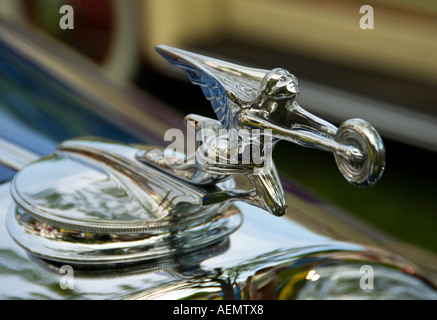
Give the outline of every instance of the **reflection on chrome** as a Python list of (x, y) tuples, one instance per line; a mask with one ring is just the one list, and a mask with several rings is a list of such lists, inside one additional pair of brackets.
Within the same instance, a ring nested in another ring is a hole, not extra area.
[[(74, 267), (74, 276), (76, 280), (107, 280), (111, 279), (135, 277), (147, 275), (160, 272), (161, 273), (165, 272), (171, 274), (175, 279), (186, 280), (189, 276), (187, 270), (196, 270), (196, 276), (201, 277), (209, 274), (209, 270), (203, 270), (200, 266), (202, 261), (221, 254), (227, 251), (229, 247), (229, 238), (224, 239), (211, 245), (206, 245), (201, 247), (194, 251), (174, 250), (165, 256), (157, 259), (148, 259), (143, 262), (139, 261), (135, 263), (109, 264), (103, 268), (87, 267), (81, 265)], [(31, 260), (43, 269), (55, 275), (60, 275), (61, 263), (41, 258), (34, 255), (30, 255)]]
[(316, 280), (308, 281), (302, 283), (302, 287), (295, 293), (291, 290), (281, 292), (283, 299), (314, 299), (318, 300), (325, 299), (359, 299), (364, 300), (373, 299), (379, 299), (383, 300), (390, 299), (408, 300), (413, 299), (431, 299), (435, 300), (437, 296), (434, 290), (424, 284), (419, 280), (409, 276), (404, 273), (387, 266), (379, 265), (373, 265), (373, 276), (375, 282), (373, 288), (363, 288), (359, 285), (363, 275), (360, 271), (362, 264), (352, 263), (339, 265), (330, 265), (319, 267), (317, 271), (319, 275)]
[(194, 251), (221, 241), (241, 225), (241, 215), (239, 210), (229, 202), (223, 189), (233, 181), (207, 188), (197, 187), (171, 177), (154, 168), (148, 168), (136, 159), (137, 148), (131, 145), (93, 139), (67, 141), (60, 145), (54, 154), (40, 159), (23, 168), (12, 181), (11, 192), (16, 204), (10, 208), (7, 220), (8, 230), (13, 239), (29, 252), (41, 258), (57, 262), (68, 263), (75, 266), (105, 268), (107, 263), (124, 265)]
[(310, 270), (305, 278), (308, 280), (317, 281), (320, 277), (320, 275), (315, 272), (317, 271), (313, 270)]
[(412, 276), (401, 269), (376, 261), (371, 262), (371, 266), (374, 271), (374, 285), (370, 290), (360, 286), (363, 275), (360, 271), (361, 267), (370, 261), (364, 260), (360, 252), (349, 252), (346, 260), (343, 252), (320, 252), (291, 258), (290, 252), (272, 254), (277, 257), (272, 261), (268, 255), (263, 258), (233, 268), (224, 272), (211, 273), (198, 277), (193, 277), (189, 280), (180, 282), (176, 285), (135, 294), (127, 297), (134, 299), (215, 299), (264, 300), (275, 299), (286, 300), (335, 299), (354, 300), (377, 299), (437, 299), (437, 295), (433, 287), (420, 279)]

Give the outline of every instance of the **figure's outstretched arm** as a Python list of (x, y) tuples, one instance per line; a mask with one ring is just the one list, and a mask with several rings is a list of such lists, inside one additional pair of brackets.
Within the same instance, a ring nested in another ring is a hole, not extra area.
[(284, 140), (303, 146), (331, 152), (342, 156), (347, 159), (352, 160), (362, 159), (363, 155), (359, 149), (350, 145), (346, 145), (336, 141), (335, 136), (337, 128), (324, 120), (318, 121), (316, 116), (309, 117), (310, 113), (306, 112), (299, 115), (305, 116), (306, 122), (300, 125), (292, 122), (285, 126), (277, 124), (263, 117), (259, 110), (254, 110), (246, 109), (241, 112), (239, 116), (239, 122), (242, 127), (248, 127), (252, 129), (267, 130), (263, 133), (266, 134), (270, 131), (273, 138)]

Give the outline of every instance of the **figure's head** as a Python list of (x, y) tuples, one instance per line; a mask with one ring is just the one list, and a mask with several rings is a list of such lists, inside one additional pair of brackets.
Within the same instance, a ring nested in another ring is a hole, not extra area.
[(298, 86), (298, 82), (297, 78), (288, 71), (282, 68), (275, 68), (266, 74), (263, 79), (261, 86), (261, 90), (270, 98), (274, 100), (294, 99), (299, 93)]

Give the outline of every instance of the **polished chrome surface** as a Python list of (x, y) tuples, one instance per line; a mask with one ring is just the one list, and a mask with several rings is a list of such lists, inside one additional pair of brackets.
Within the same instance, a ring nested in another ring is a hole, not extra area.
[(348, 159), (336, 153), (334, 154), (337, 165), (346, 180), (360, 186), (373, 185), (379, 180), (384, 169), (385, 161), (385, 148), (379, 135), (373, 127), (367, 122), (361, 119), (349, 119), (340, 125), (339, 129), (335, 138), (339, 142), (352, 145), (361, 150), (366, 150), (366, 156), (361, 159)]
[(241, 216), (239, 211), (234, 207), (227, 208), (222, 212), (205, 221), (201, 221), (185, 228), (181, 227), (162, 231), (122, 234), (115, 233), (99, 234), (77, 230), (69, 230), (42, 222), (35, 219), (29, 214), (12, 205), (6, 222), (9, 233), (14, 240), (30, 253), (42, 259), (75, 266), (79, 269), (86, 267), (104, 270), (115, 264), (123, 266), (130, 264), (135, 264), (154, 259), (164, 259), (170, 256), (181, 255), (186, 255), (217, 243), (239, 227), (241, 223)]
[[(155, 229), (169, 229), (175, 218), (169, 214), (179, 212), (180, 222), (189, 224), (194, 219), (203, 218), (220, 210), (224, 205), (223, 201), (212, 201), (213, 193), (222, 191), (219, 186), (207, 190), (172, 178), (158, 170), (148, 167), (134, 159), (138, 149), (130, 145), (111, 141), (92, 139), (78, 139), (62, 142), (54, 154), (45, 157), (23, 168), (13, 179), (11, 192), (18, 205), (39, 219), (62, 226), (72, 226), (77, 229), (84, 228), (84, 231), (103, 232), (122, 232), (126, 233), (148, 231)], [(199, 209), (207, 200), (211, 207)]]
[(60, 144), (55, 153), (28, 164), (17, 173), (12, 182), (11, 190), (16, 206), (11, 206), (7, 222), (9, 234), (26, 250), (44, 259), (87, 265), (136, 262), (183, 252), (189, 252), (220, 241), (238, 228), (241, 223), (241, 213), (228, 201), (236, 197), (226, 190), (231, 190), (232, 180), (206, 188), (193, 185), (172, 177), (157, 169), (149, 167), (136, 160), (137, 146), (90, 138), (69, 140)]
[[(196, 115), (189, 115), (185, 118), (187, 125), (193, 128), (196, 138), (196, 150), (190, 154), (159, 152), (136, 154), (139, 160), (155, 166), (191, 183), (199, 185), (213, 184), (238, 174), (246, 174), (253, 186), (253, 192), (247, 192), (245, 198), (277, 216), (285, 214), (287, 207), (284, 198), (284, 194), (271, 157), (271, 152), (278, 140), (286, 140), (303, 146), (332, 152), (341, 173), (350, 183), (360, 186), (374, 185), (381, 177), (385, 167), (385, 149), (381, 138), (375, 129), (366, 121), (359, 119), (349, 119), (338, 128), (301, 108), (296, 101), (299, 91), (297, 78), (286, 70), (278, 67), (270, 71), (245, 67), (162, 45), (156, 48), (159, 53), (171, 63), (182, 68), (192, 83), (200, 86), (205, 96), (212, 104), (213, 109), (218, 117), (218, 121)], [(261, 162), (256, 162), (254, 156), (250, 151), (257, 144), (264, 156)], [(217, 161), (208, 161), (212, 154)], [(250, 138), (244, 139), (243, 133)]]
[[(32, 288), (18, 287), (11, 291), (0, 290), (1, 297), (43, 295), (47, 298), (69, 297), (72, 293), (75, 298), (178, 299), (375, 299), (437, 299), (435, 289), (422, 276), (419, 268), (400, 257), (368, 245), (335, 240), (325, 229), (314, 231), (288, 218), (271, 219), (256, 201), (259, 194), (234, 188), (242, 179), (223, 179), (214, 184), (198, 185), (186, 179), (179, 179), (159, 168), (158, 163), (167, 167), (169, 159), (158, 158), (166, 153), (163, 148), (123, 143), (94, 138), (83, 138), (64, 141), (54, 153), (30, 163), (18, 172), (12, 182), (0, 186), (0, 214), (5, 220), (9, 238), (0, 242), (0, 254), (9, 254), (12, 264), (39, 266), (13, 274), (5, 269), (0, 259), (0, 279), (20, 281), (21, 273), (28, 272), (32, 280), (26, 282)], [(360, 286), (362, 266), (369, 267), (378, 274), (377, 289), (370, 294)], [(62, 280), (64, 266), (74, 269), (74, 291), (47, 290)], [(156, 155), (154, 167), (144, 164), (144, 155)], [(299, 210), (293, 209), (288, 217), (299, 216)], [(17, 244), (26, 250), (16, 249)], [(249, 182), (255, 183), (248, 174)]]
[[(244, 222), (239, 229), (220, 241), (192, 252), (180, 254), (174, 252), (166, 257), (120, 266), (107, 263), (104, 269), (74, 267), (74, 288), (61, 289), (60, 284), (65, 274), (60, 271), (64, 264), (39, 258), (22, 249), (9, 235), (3, 222), (0, 227), (0, 299), (216, 299), (364, 299), (380, 298), (389, 299), (437, 299), (435, 291), (415, 265), (399, 257), (368, 245), (335, 240), (329, 228), (314, 230), (288, 217), (272, 220), (262, 209), (237, 201), (235, 206), (242, 212)], [(0, 184), (0, 219), (5, 221), (10, 212), (13, 201), (9, 192), (10, 183)], [(371, 291), (361, 289), (359, 283), (362, 276), (359, 269), (364, 265), (372, 266), (375, 271), (375, 287)], [(361, 238), (361, 242), (369, 242), (370, 238)], [(310, 277), (312, 273), (320, 278)]]
[(14, 143), (10, 141), (0, 137), (0, 163), (6, 166), (15, 170), (19, 170), (29, 163), (39, 158), (39, 155)]

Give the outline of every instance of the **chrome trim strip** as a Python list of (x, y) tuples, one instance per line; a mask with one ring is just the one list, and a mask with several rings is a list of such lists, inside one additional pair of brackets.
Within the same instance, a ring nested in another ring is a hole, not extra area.
[(41, 156), (23, 147), (1, 137), (0, 138), (0, 163), (10, 168), (18, 171), (19, 170), (29, 163), (36, 160)]

